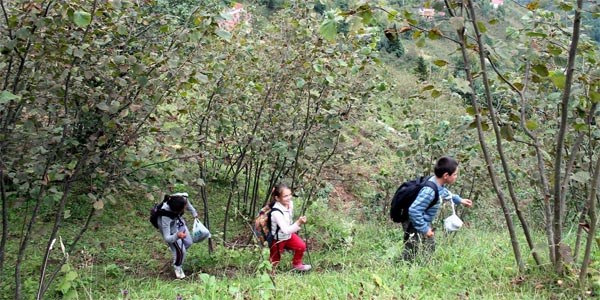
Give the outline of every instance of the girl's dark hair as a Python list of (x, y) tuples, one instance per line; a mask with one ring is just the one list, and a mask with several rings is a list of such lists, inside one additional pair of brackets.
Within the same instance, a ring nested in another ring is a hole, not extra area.
[(187, 202), (186, 198), (182, 196), (173, 196), (165, 195), (165, 199), (170, 208), (173, 212), (183, 212), (184, 209)]
[(458, 162), (453, 158), (445, 156), (439, 159), (436, 164), (434, 168), (434, 173), (436, 177), (441, 178), (446, 172), (450, 175), (454, 174), (456, 171), (458, 166)]
[(280, 197), (283, 192), (284, 189), (290, 189), (287, 184), (283, 183), (279, 183), (274, 186), (272, 191), (271, 194), (272, 200), (275, 201), (275, 197)]

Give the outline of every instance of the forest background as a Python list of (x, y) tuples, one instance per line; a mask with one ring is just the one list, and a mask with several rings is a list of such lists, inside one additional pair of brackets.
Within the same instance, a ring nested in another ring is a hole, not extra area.
[[(600, 295), (600, 243), (597, 214), (599, 176), (597, 106), (600, 99), (598, 49), (600, 34), (599, 5), (592, 1), (289, 1), (279, 0), (236, 3), (232, 1), (78, 1), (1, 1), (0, 179), (2, 230), (0, 245), (0, 299), (242, 299), (271, 298), (332, 299), (559, 299), (594, 298)], [(388, 218), (389, 201), (400, 182), (432, 172), (432, 164), (441, 155), (452, 155), (461, 162), (459, 181), (449, 189), (475, 201), (474, 209), (458, 211), (466, 226), (454, 234), (443, 233), (440, 221), (452, 211), (445, 207), (436, 221), (437, 252), (412, 265), (400, 261), (402, 230)], [(310, 221), (300, 233), (308, 245), (306, 260), (315, 267), (308, 275), (288, 272), (284, 265), (272, 275), (266, 249), (256, 245), (249, 225), (257, 212), (268, 200), (268, 192), (278, 181), (286, 181), (294, 191), (297, 214), (306, 214)], [(188, 192), (213, 238), (191, 248), (185, 266), (186, 280), (173, 280), (168, 249), (147, 220), (150, 207), (171, 192)]]

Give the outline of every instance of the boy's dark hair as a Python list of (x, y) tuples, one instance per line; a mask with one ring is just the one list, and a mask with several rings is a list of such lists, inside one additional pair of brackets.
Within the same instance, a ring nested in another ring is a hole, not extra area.
[(436, 164), (434, 168), (434, 173), (436, 177), (441, 178), (446, 172), (450, 175), (454, 174), (456, 171), (458, 166), (458, 162), (453, 158), (445, 156), (439, 159)]
[(165, 195), (165, 199), (167, 202), (170, 208), (173, 212), (182, 212), (184, 209), (187, 202), (186, 198), (182, 196), (173, 196)]

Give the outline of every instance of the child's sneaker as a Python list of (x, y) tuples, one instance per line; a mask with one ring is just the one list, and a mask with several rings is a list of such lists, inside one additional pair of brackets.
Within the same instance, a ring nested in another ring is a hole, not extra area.
[(305, 264), (301, 264), (299, 265), (295, 265), (293, 266), (294, 270), (305, 272), (303, 271), (309, 271), (311, 269), (311, 265)]
[(181, 279), (185, 278), (186, 277), (181, 266), (174, 266), (174, 267), (176, 278)]

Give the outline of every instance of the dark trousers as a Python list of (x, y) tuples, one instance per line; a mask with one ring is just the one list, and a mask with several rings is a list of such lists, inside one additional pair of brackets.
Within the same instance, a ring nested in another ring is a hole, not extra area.
[(402, 223), (403, 228), (404, 232), (404, 248), (402, 254), (402, 259), (406, 261), (413, 261), (417, 256), (427, 257), (426, 254), (430, 254), (434, 252), (435, 248), (435, 241), (434, 237), (427, 238), (424, 233), (421, 233), (416, 230), (411, 222), (407, 221)]

